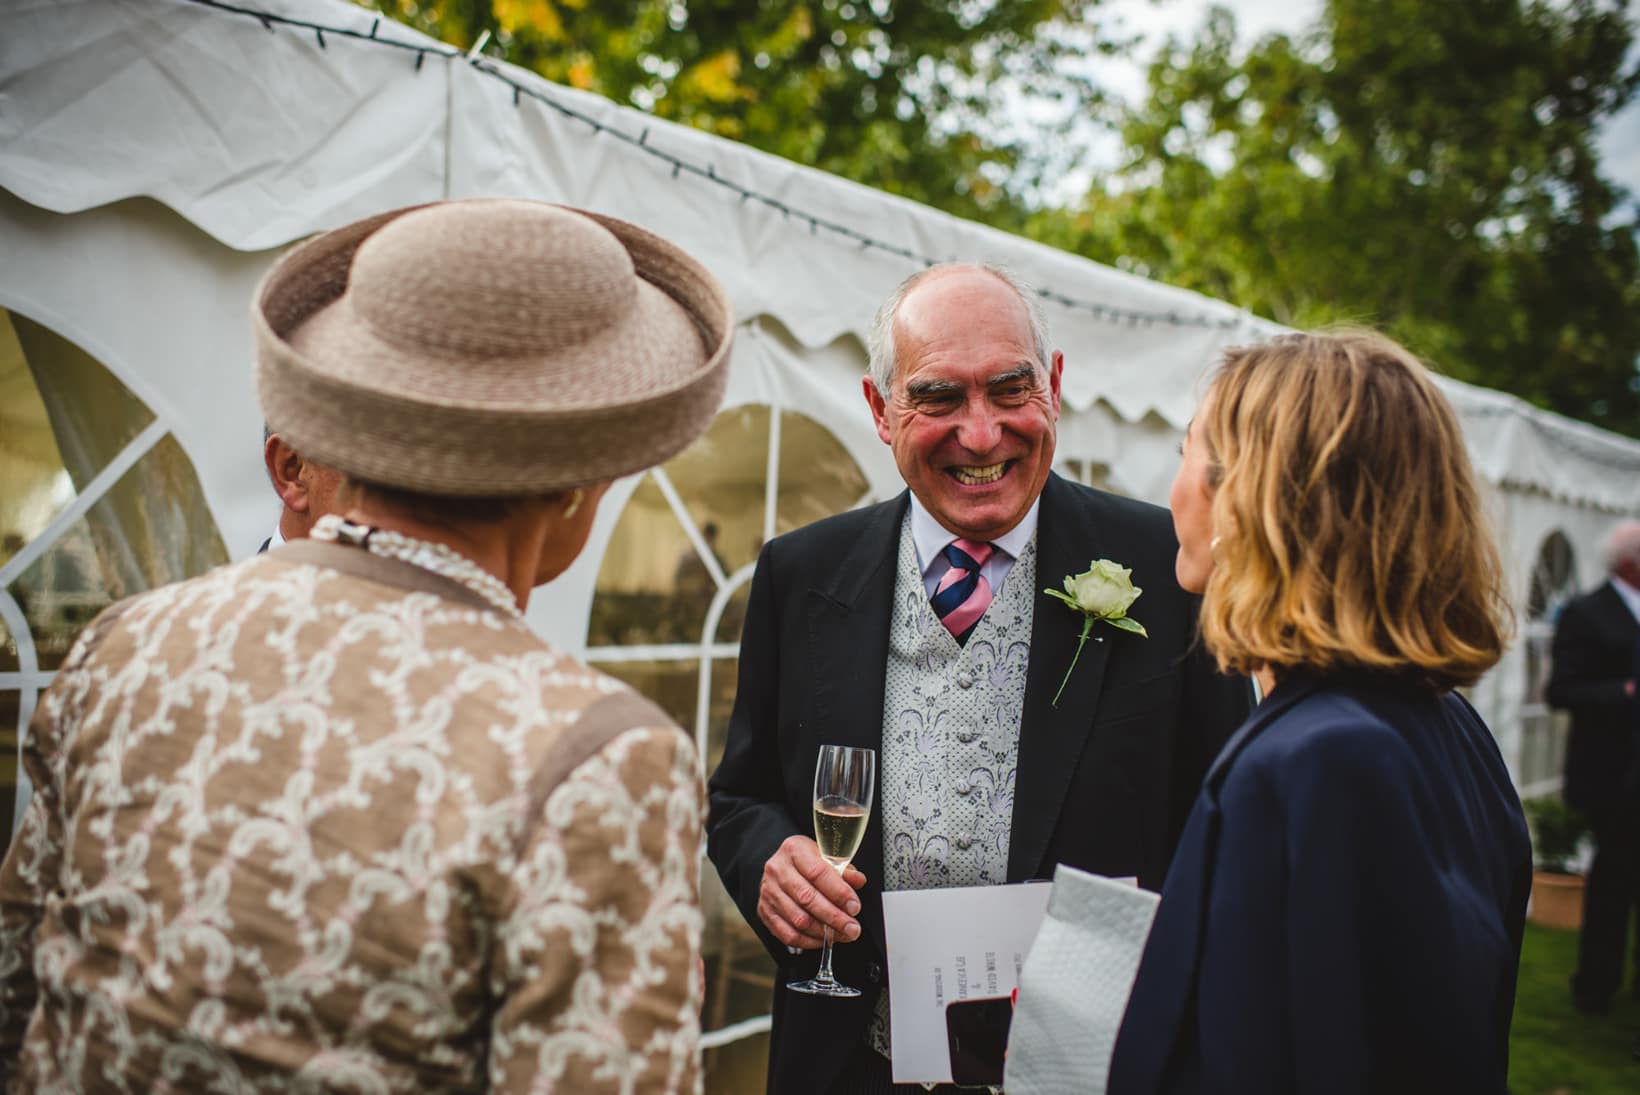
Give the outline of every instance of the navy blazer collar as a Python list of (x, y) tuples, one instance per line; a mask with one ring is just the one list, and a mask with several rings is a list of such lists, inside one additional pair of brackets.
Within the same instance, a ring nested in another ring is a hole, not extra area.
[(1230, 764), (1261, 730), (1280, 714), (1320, 686), (1320, 680), (1307, 674), (1294, 674), (1260, 702), (1240, 728), (1231, 735), (1210, 767), (1203, 785), (1210, 794), (1215, 795)]

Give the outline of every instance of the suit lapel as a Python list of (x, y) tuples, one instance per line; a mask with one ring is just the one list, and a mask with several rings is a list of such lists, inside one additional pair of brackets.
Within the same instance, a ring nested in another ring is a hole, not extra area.
[(1098, 640), (1099, 628), (1090, 633), (1056, 707), (1052, 701), (1076, 653), (1082, 618), (1040, 589), (1060, 585), (1065, 576), (1087, 570), (1090, 561), (1106, 554), (1101, 532), (1092, 522), (1079, 521), (1069, 498), (1069, 489), (1056, 475), (1050, 475), (1042, 495), (1037, 534), (1037, 590), (1034, 595), (1031, 649), (1020, 732), (1019, 757), (1009, 859), (1008, 880), (1018, 882), (1038, 875), (1078, 759), (1084, 748), (1103, 683), (1110, 644)]
[[(811, 766), (821, 744), (837, 744), (877, 749), (880, 781), (884, 693), (890, 619), (893, 603), (900, 532), (910, 495), (906, 493), (879, 506), (841, 565), (817, 573), (806, 604), (810, 644), (808, 654), (813, 670), (813, 723), (806, 741), (811, 750), (801, 762)], [(874, 799), (870, 822), (854, 862), (874, 887), (881, 887), (883, 866), (881, 795), (880, 787)], [(874, 917), (862, 915), (863, 925), (883, 946), (880, 904), (866, 902)]]
[(1610, 628), (1613, 640), (1632, 642), (1640, 632), (1640, 623), (1628, 607), (1627, 602), (1609, 580), (1599, 591), (1601, 598), (1599, 603), (1604, 625)]

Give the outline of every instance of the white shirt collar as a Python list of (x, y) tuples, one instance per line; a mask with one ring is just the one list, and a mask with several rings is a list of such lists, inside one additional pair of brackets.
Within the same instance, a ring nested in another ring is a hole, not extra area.
[(1636, 619), (1640, 622), (1640, 588), (1635, 587), (1616, 575), (1612, 575), (1609, 580)]
[(270, 536), (267, 550), (271, 551), (284, 545), (288, 542), (283, 535), (280, 523), (276, 522), (271, 536)]
[[(946, 547), (959, 537), (942, 526), (913, 493), (910, 500), (911, 512), (911, 529), (921, 571), (925, 573)], [(1030, 543), (1036, 531), (1040, 502), (1039, 496), (1015, 527), (991, 543), (1012, 558), (1017, 558)]]

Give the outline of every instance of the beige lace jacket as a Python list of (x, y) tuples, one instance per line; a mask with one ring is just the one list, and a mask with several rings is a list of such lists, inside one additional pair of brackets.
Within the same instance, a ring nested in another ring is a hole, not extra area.
[(693, 745), (661, 712), (619, 683), (559, 654), (456, 583), (355, 549), (307, 542), (118, 604), (87, 630), (41, 702), (28, 733), (25, 761), (37, 792), (0, 875), (0, 1075), (21, 1091), (697, 1092), (700, 782)]

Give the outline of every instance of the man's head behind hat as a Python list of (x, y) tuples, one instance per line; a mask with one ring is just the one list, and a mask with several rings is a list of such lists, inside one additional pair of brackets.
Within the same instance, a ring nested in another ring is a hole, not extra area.
[(717, 411), (726, 379), (732, 319), (727, 296), (708, 272), (674, 245), (622, 221), (544, 203), (515, 200), (472, 200), (415, 207), (372, 217), (313, 239), (282, 258), (262, 283), (255, 310), (259, 395), (269, 424), (301, 452), (358, 480), (433, 495), (489, 497), (546, 493), (611, 480), (663, 462), (697, 438)]

